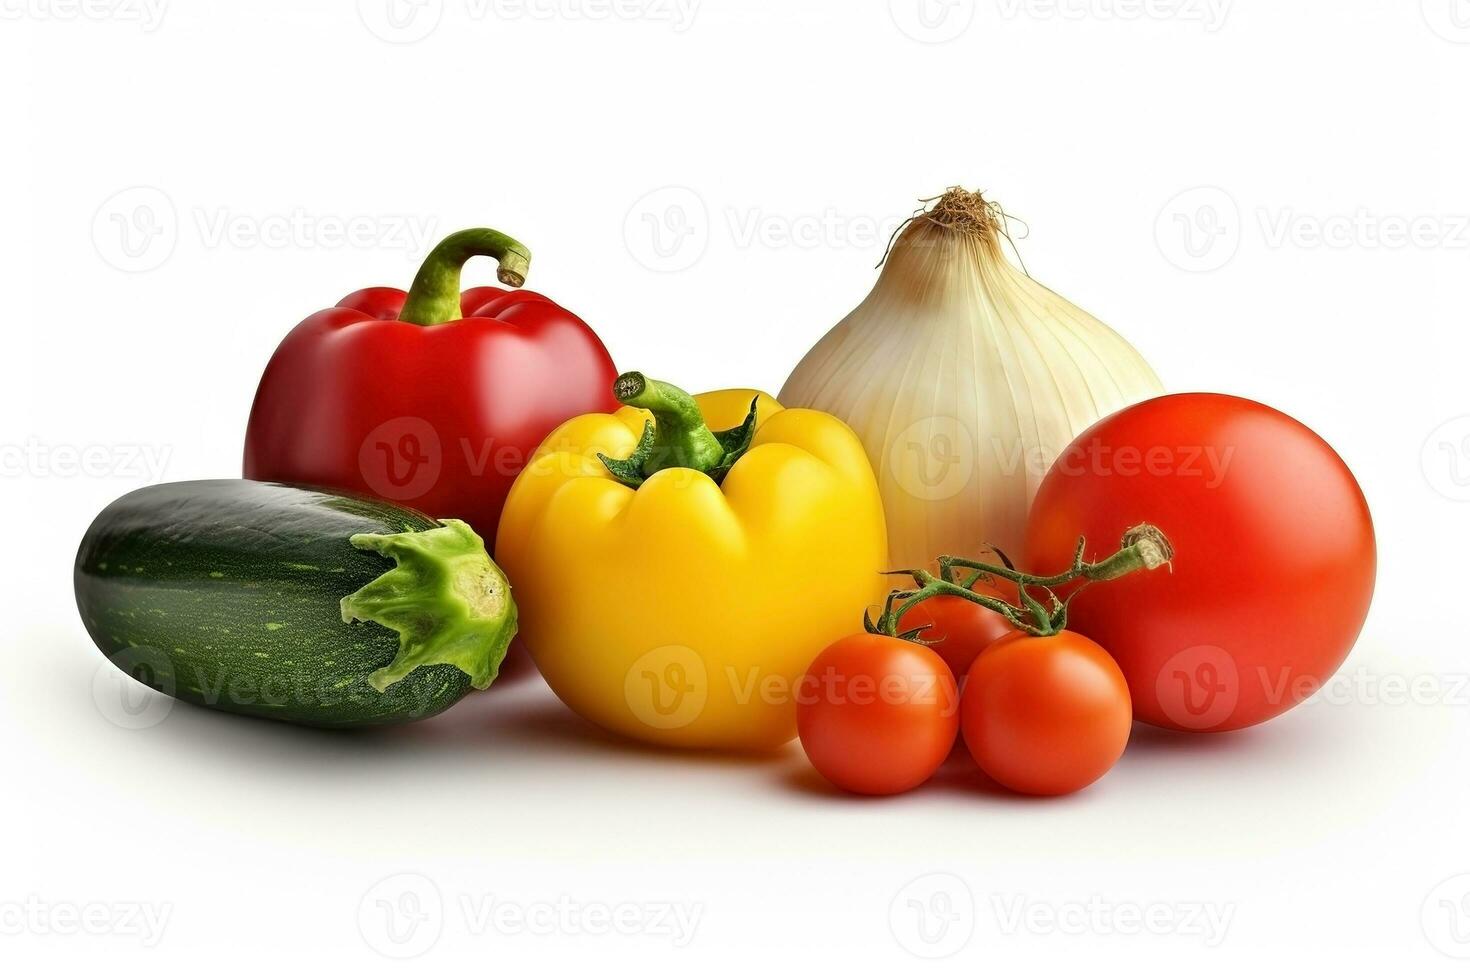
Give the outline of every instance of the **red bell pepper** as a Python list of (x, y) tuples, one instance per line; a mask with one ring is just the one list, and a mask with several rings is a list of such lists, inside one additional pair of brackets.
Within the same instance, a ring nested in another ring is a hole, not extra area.
[[(509, 486), (546, 435), (558, 424), (578, 414), (616, 410), (611, 388), (617, 372), (604, 346), (585, 322), (542, 295), (521, 288), (529, 266), (528, 249), (493, 229), (473, 229), (452, 234), (430, 252), (408, 292), (388, 287), (366, 288), (307, 318), (289, 333), (269, 361), (257, 391), (245, 439), (244, 476), (251, 479), (309, 484), (365, 493), (397, 501), (439, 518), (461, 518), (492, 542)], [(498, 280), (513, 288), (477, 287), (460, 292), (461, 267), (471, 257), (484, 255), (499, 261)]]

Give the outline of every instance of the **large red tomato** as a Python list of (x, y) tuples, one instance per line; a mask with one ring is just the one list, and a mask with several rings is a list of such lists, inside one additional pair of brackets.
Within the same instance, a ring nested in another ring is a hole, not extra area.
[(1118, 661), (1128, 681), (1137, 719), (1180, 730), (1223, 731), (1251, 726), (1281, 713), (1311, 694), (1338, 668), (1355, 642), (1367, 613), (1375, 579), (1376, 549), (1368, 505), (1351, 472), (1329, 445), (1304, 425), (1264, 404), (1220, 394), (1181, 394), (1161, 397), (1121, 410), (1081, 434), (1054, 464), (1039, 489), (1028, 523), (1025, 568), (1038, 572), (1058, 571), (1070, 564), (1079, 534), (1087, 536), (1090, 559), (1112, 551), (1127, 528), (1145, 521), (1161, 527), (1176, 549), (1171, 569), (1129, 576), (1085, 590), (1074, 602), (1067, 626), (1097, 641)]

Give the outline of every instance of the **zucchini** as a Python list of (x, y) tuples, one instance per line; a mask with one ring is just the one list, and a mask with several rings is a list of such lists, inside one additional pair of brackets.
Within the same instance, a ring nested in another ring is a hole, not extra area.
[(320, 727), (351, 727), (400, 723), (434, 715), (494, 680), (516, 627), (516, 612), (505, 577), (489, 558), (480, 537), (462, 521), (438, 521), (386, 502), (302, 487), (238, 479), (163, 484), (134, 491), (112, 503), (93, 521), (78, 551), (73, 582), (81, 617), (93, 641), (112, 663), (155, 689), (186, 701), (221, 710)]

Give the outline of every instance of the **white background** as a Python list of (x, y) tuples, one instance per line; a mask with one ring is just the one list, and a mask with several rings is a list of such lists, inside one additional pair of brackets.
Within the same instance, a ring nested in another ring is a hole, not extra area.
[[(1181, 968), (1196, 976), (1348, 966), (1412, 976), (1463, 975), (1470, 934), (1469, 779), (1464, 550), (1470, 535), (1470, 125), (1470, 4), (1463, 0), (949, 0), (657, 2), (422, 0), (390, 23), (386, 3), (0, 0), (0, 269), (5, 270), (3, 434), (5, 656), (0, 694), (0, 968), (97, 969), (116, 977), (328, 971), (393, 977), (412, 967), (506, 975), (568, 969), (687, 976), (822, 968), (875, 974)], [(534, 678), (477, 696), (436, 720), (390, 732), (342, 737), (178, 707), (140, 730), (117, 725), (71, 597), (70, 561), (87, 521), (112, 498), (144, 482), (238, 475), (243, 427), (259, 369), (298, 319), (364, 284), (406, 284), (427, 244), (455, 228), (488, 223), (525, 239), (537, 256), (530, 280), (598, 328), (618, 362), (691, 387), (779, 386), (802, 352), (865, 294), (892, 223), (953, 182), (985, 189), (1032, 228), (1020, 247), (1031, 273), (1125, 333), (1175, 390), (1213, 389), (1256, 397), (1302, 419), (1331, 441), (1361, 478), (1380, 532), (1379, 592), (1362, 641), (1329, 691), (1270, 725), (1231, 736), (1183, 737), (1140, 728), (1117, 770), (1075, 798), (1034, 802), (977, 791), (964, 765), (904, 798), (863, 802), (830, 794), (794, 746), (771, 760), (676, 756), (612, 742), (575, 720)], [(638, 935), (596, 935), (574, 923), (519, 933), (483, 910), (543, 907), (642, 916)], [(384, 933), (382, 906), (409, 893), (425, 916), (407, 945)], [(909, 902), (950, 901), (949, 932), (926, 944)], [(652, 916), (662, 906), (699, 916), (691, 937), (674, 935)], [(97, 934), (68, 934), (68, 914), (90, 909)], [(141, 911), (166, 918), (159, 936), (132, 919)], [(422, 953), (408, 968), (384, 954)]]

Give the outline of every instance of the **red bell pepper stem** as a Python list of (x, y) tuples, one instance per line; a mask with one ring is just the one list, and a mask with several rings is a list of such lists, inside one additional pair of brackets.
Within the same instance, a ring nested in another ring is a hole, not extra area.
[(498, 260), (498, 280), (513, 288), (522, 287), (528, 272), (530, 252), (524, 245), (504, 234), (488, 228), (477, 228), (455, 232), (433, 248), (418, 271), (398, 318), (404, 322), (427, 326), (461, 319), (463, 315), (460, 305), (460, 279), (463, 264), (473, 256), (487, 256)]

